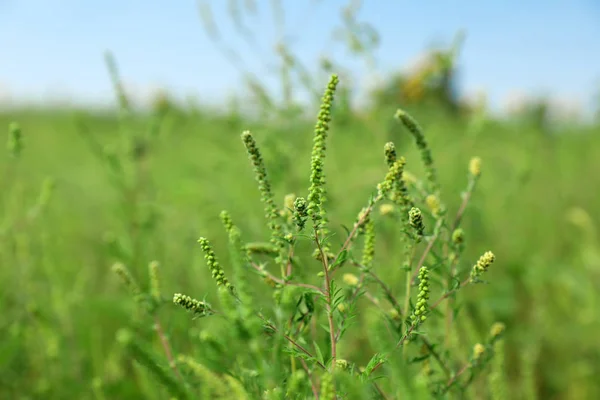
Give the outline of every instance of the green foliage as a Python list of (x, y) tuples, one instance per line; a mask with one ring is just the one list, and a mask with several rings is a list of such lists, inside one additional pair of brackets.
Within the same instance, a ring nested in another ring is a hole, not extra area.
[[(220, 366), (202, 367), (202, 354), (197, 362), (187, 354), (183, 356), (194, 369), (215, 374), (220, 370), (234, 376), (247, 370), (254, 378), (237, 380), (243, 395), (275, 397), (302, 365), (309, 385), (301, 386), (296, 382), (285, 390), (303, 399), (313, 394), (321, 399), (333, 399), (350, 395), (347, 382), (357, 378), (365, 390), (370, 389), (374, 397), (405, 392), (392, 380), (382, 380), (384, 371), (400, 368), (418, 377), (416, 366), (434, 357), (438, 365), (428, 364), (427, 390), (431, 396), (443, 396), (450, 392), (464, 393), (483, 365), (493, 358), (494, 351), (478, 343), (473, 357), (459, 370), (452, 372), (453, 364), (459, 363), (459, 356), (452, 354), (457, 350), (436, 342), (449, 334), (451, 327), (445, 326), (443, 313), (432, 314), (438, 306), (469, 284), (479, 282), (479, 276), (488, 269), (494, 258), (491, 252), (484, 254), (463, 282), (452, 287), (451, 282), (461, 278), (451, 267), (460, 258), (456, 252), (451, 258), (448, 249), (458, 236), (456, 222), (451, 232), (443, 213), (433, 212), (437, 228), (427, 235), (423, 213), (416, 206), (397, 218), (398, 234), (413, 242), (405, 256), (415, 253), (420, 247), (422, 254), (418, 263), (411, 257), (401, 262), (407, 272), (404, 311), (395, 306), (395, 318), (390, 318), (376, 297), (383, 292), (391, 304), (399, 305), (398, 295), (389, 287), (394, 284), (379, 277), (380, 267), (374, 262), (375, 250), (374, 208), (380, 203), (400, 199), (401, 210), (406, 210), (409, 197), (414, 197), (403, 182), (405, 158), (396, 159), (394, 144), (386, 143), (384, 150), (388, 171), (334, 254), (330, 250), (335, 237), (329, 230), (324, 204), (325, 190), (324, 165), (332, 102), (338, 79), (333, 75), (324, 95), (316, 129), (312, 158), (308, 204), (302, 198), (286, 197), (287, 210), (276, 208), (265, 162), (252, 135), (247, 131), (241, 136), (254, 169), (272, 238), (271, 244), (279, 249), (269, 254), (272, 261), (258, 260), (252, 251), (245, 253), (240, 230), (235, 226), (228, 212), (219, 214), (229, 236), (230, 249), (238, 281), (233, 283), (227, 278), (211, 244), (204, 236), (198, 239), (217, 287), (224, 318), (223, 330), (214, 344)], [(362, 372), (358, 367), (360, 359), (349, 353), (341, 357), (340, 351), (352, 330), (347, 321), (359, 317), (358, 303), (370, 299), (373, 307), (381, 309), (383, 320), (395, 334), (386, 340), (396, 344), (376, 352)], [(414, 136), (425, 166), (428, 185), (437, 194), (439, 190), (430, 151), (421, 128), (402, 110), (396, 115)], [(254, 297), (246, 291), (241, 297), (234, 288), (238, 282), (245, 287), (245, 270), (255, 270), (273, 289), (273, 303), (268, 307), (259, 307)], [(178, 387), (164, 370), (148, 364), (151, 359), (136, 346), (134, 355), (155, 374), (172, 393), (189, 396), (183, 388), (201, 387), (202, 381), (191, 377), (181, 377)], [(176, 293), (172, 301), (198, 316), (210, 316), (216, 313), (208, 303)], [(115, 269), (138, 300), (144, 294), (122, 266)], [(345, 277), (346, 285), (340, 285), (335, 277), (340, 270), (355, 267), (361, 275), (360, 279)], [(359, 262), (352, 247), (358, 237), (363, 237), (364, 245)], [(299, 248), (300, 241), (313, 242), (313, 257), (306, 258), (307, 250)], [(429, 300), (434, 282), (439, 286), (439, 299), (431, 305)], [(310, 216), (314, 226), (310, 234), (301, 233), (304, 222)], [(322, 270), (311, 280), (315, 253)], [(262, 320), (262, 330), (252, 329), (251, 320)], [(280, 277), (269, 272), (269, 265), (280, 266)], [(411, 288), (418, 283), (416, 302), (411, 301)], [(294, 218), (284, 218), (292, 203), (295, 207)], [(159, 286), (151, 268), (152, 291)], [(409, 347), (427, 345), (426, 353)], [(393, 351), (401, 347), (405, 350), (399, 358)], [(267, 358), (276, 370), (263, 365)], [(232, 351), (236, 348), (245, 349), (245, 355)], [(425, 237), (427, 246), (418, 247)], [(434, 320), (425, 324), (430, 313)], [(421, 326), (432, 326), (425, 332)], [(171, 350), (165, 347), (169, 360)], [(434, 266), (430, 271), (425, 262)]]
[[(599, 288), (598, 203), (592, 188), (598, 186), (598, 126), (553, 127), (557, 136), (539, 135), (548, 129), (548, 109), (535, 106), (513, 120), (495, 120), (481, 107), (473, 112), (458, 103), (452, 91), (454, 51), (434, 53), (437, 70), (389, 84), (389, 92), (376, 93), (373, 108), (353, 112), (350, 107), (351, 79), (335, 61), (325, 58), (316, 73), (300, 63), (283, 38), (277, 49), (282, 85), (282, 100), (268, 92), (257, 77), (245, 75), (264, 121), (254, 122), (234, 110), (224, 116), (175, 105), (165, 93), (158, 97), (150, 114), (134, 111), (121, 82), (115, 58), (108, 54), (106, 60), (118, 99), (119, 114), (26, 110), (0, 114), (0, 125), (9, 128), (1, 165), (0, 268), (0, 398), (128, 398), (303, 399), (308, 398), (583, 399), (600, 397), (598, 329)], [(379, 39), (373, 29), (357, 19), (358, 1), (342, 9), (342, 26), (334, 35), (356, 55), (369, 59)], [(316, 124), (306, 120), (293, 100), (294, 81), (322, 103)], [(251, 32), (240, 10), (256, 12), (257, 2), (228, 2), (240, 32)], [(317, 81), (336, 70), (323, 97)], [(392, 115), (398, 103), (411, 109)], [(312, 145), (305, 132), (314, 131)]]
[[(377, 397), (380, 390), (392, 399), (411, 392), (413, 397), (442, 392), (457, 375), (445, 396), (512, 398), (595, 396), (598, 389), (590, 374), (594, 367), (597, 298), (593, 279), (598, 264), (597, 223), (593, 218), (594, 202), (584, 191), (565, 191), (566, 197), (546, 197), (543, 182), (574, 189), (578, 178), (593, 182), (591, 162), (580, 150), (589, 145), (579, 137), (558, 138), (564, 145), (540, 156), (571, 168), (566, 176), (544, 161), (517, 195), (502, 159), (493, 157), (496, 151), (518, 155), (525, 142), (497, 125), (493, 134), (480, 136), (476, 149), (480, 155), (463, 168), (445, 168), (468, 156), (460, 143), (447, 143), (435, 160), (442, 194), (464, 185), (463, 199), (449, 196), (443, 206), (461, 215), (448, 220), (449, 213), (434, 213), (426, 181), (417, 180), (419, 153), (405, 147), (401, 181), (389, 143), (382, 154), (367, 147), (373, 141), (347, 131), (338, 136), (333, 115), (328, 160), (328, 235), (318, 239), (331, 248), (329, 257), (313, 259), (314, 229), (308, 219), (308, 196), (288, 196), (281, 206), (275, 205), (284, 251), (271, 244), (272, 232), (259, 210), (260, 194), (253, 184), (238, 136), (221, 120), (164, 115), (165, 132), (148, 139), (158, 143), (140, 168), (147, 168), (136, 207), (122, 200), (130, 190), (132, 161), (127, 152), (98, 164), (87, 157), (78, 128), (86, 126), (90, 136), (102, 138), (111, 146), (122, 141), (121, 135), (109, 136), (121, 123), (143, 128), (147, 120), (112, 121), (106, 117), (81, 114), (74, 129), (70, 117), (58, 115), (11, 116), (22, 121), (27, 146), (19, 157), (4, 160), (5, 176), (3, 258), (2, 299), (6, 311), (0, 322), (7, 338), (2, 345), (3, 374), (2, 393), (11, 398), (23, 394), (47, 398), (85, 397), (88, 392), (99, 398), (131, 397), (166, 398), (172, 390), (190, 391), (193, 398), (226, 397), (233, 392), (255, 399), (268, 396), (311, 397), (321, 392), (322, 367), (332, 366), (331, 331), (337, 341), (334, 380), (338, 396)], [(428, 320), (407, 335), (419, 297), (418, 265), (430, 241), (438, 237), (422, 263), (429, 269)], [(192, 234), (210, 234), (214, 255), (237, 296), (217, 290), (201, 251)], [(42, 135), (25, 135), (49, 124), (63, 125), (67, 141), (58, 147), (62, 164), (37, 156), (52, 144)], [(149, 199), (155, 198), (155, 187), (162, 193), (152, 207), (169, 217), (138, 232), (132, 212), (146, 213)], [(306, 189), (303, 180), (271, 180), (272, 198)], [(508, 327), (501, 345), (487, 341), (485, 333), (495, 320), (503, 320)], [(61, 184), (51, 198), (37, 189), (47, 174), (61, 176)], [(413, 206), (421, 211), (423, 235), (420, 241), (407, 213)], [(137, 301), (133, 301), (105, 271), (112, 263)], [(499, 257), (490, 268), (478, 261), (490, 243)], [(310, 145), (288, 135), (299, 158), (310, 156)], [(172, 292), (181, 292), (179, 305), (204, 304), (187, 314), (168, 297)], [(136, 263), (132, 263), (132, 234), (144, 235)], [(114, 337), (122, 326), (141, 349), (124, 340), (118, 347)], [(215, 138), (197, 140), (191, 122), (207, 132), (215, 131)], [(324, 295), (324, 260), (328, 261), (331, 297)], [(492, 285), (465, 283), (476, 270)], [(269, 150), (262, 159), (266, 170), (277, 167)], [(174, 148), (158, 145), (174, 134), (180, 135)], [(195, 156), (194, 143), (200, 143), (207, 155), (199, 160)], [(485, 350), (474, 363), (473, 348), (479, 342)], [(364, 173), (379, 159), (378, 176)], [(443, 129), (460, 129), (460, 122), (446, 121)], [(129, 164), (120, 177), (111, 166)], [(530, 213), (528, 203), (544, 209), (543, 214)], [(552, 226), (563, 226), (565, 236), (552, 234)], [(429, 138), (434, 156), (440, 135)], [(578, 334), (573, 331), (564, 321), (577, 322)], [(190, 118), (182, 135), (180, 118)], [(168, 388), (174, 382), (188, 382), (179, 389)], [(76, 184), (86, 188), (86, 196), (75, 191)], [(570, 365), (565, 378), (554, 375)], [(358, 225), (344, 252), (339, 251)], [(31, 214), (29, 204), (44, 205)], [(392, 351), (405, 336), (401, 351)], [(371, 186), (371, 201), (366, 191), (360, 186)], [(529, 239), (516, 239), (515, 229)], [(295, 163), (287, 174), (298, 175)], [(462, 205), (467, 197), (470, 205), (464, 213)], [(216, 218), (224, 207), (232, 211)], [(343, 220), (355, 221), (345, 230)], [(549, 222), (545, 216), (554, 214), (559, 217)], [(347, 172), (334, 168), (342, 162)], [(300, 231), (296, 221), (307, 221)]]

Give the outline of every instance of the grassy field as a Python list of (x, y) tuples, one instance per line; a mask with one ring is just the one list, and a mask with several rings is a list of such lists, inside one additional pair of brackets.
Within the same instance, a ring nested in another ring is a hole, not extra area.
[[(269, 233), (252, 168), (239, 135), (250, 129), (261, 148), (278, 208), (283, 206), (285, 194), (308, 195), (314, 120), (290, 120), (261, 124), (233, 114), (217, 116), (203, 110), (170, 110), (160, 117), (142, 115), (123, 122), (115, 115), (86, 112), (25, 110), (0, 113), (0, 126), (7, 130), (12, 121), (20, 124), (24, 146), (18, 158), (4, 150), (1, 159), (0, 319), (0, 399), (167, 399), (165, 388), (116, 338), (121, 327), (134, 331), (165, 360), (159, 337), (152, 331), (153, 319), (143, 316), (111, 267), (117, 262), (125, 264), (144, 289), (148, 287), (148, 264), (158, 261), (165, 304), (156, 314), (175, 354), (188, 354), (217, 374), (243, 375), (222, 354), (250, 352), (252, 345), (239, 338), (224, 344), (226, 324), (217, 316), (193, 320), (170, 300), (174, 293), (185, 293), (219, 306), (219, 297), (197, 240), (201, 235), (210, 239), (227, 275), (232, 275), (227, 233), (218, 215), (226, 209), (240, 229), (244, 241), (268, 241)], [(542, 132), (526, 119), (489, 120), (479, 129), (470, 128), (468, 121), (432, 108), (418, 107), (410, 110), (423, 127), (437, 167), (442, 196), (451, 216), (457, 212), (468, 181), (469, 160), (475, 155), (482, 158), (482, 174), (462, 222), (465, 235), (464, 263), (467, 268), (489, 249), (497, 258), (485, 277), (489, 284), (464, 287), (456, 301), (462, 306), (452, 343), (451, 367), (456, 372), (469, 358), (475, 343), (484, 341), (493, 323), (502, 322), (506, 326), (500, 363), (491, 367), (496, 380), (488, 380), (487, 373), (476, 379), (463, 396), (480, 399), (600, 399), (600, 346), (597, 337), (600, 327), (600, 244), (599, 240), (600, 126), (558, 126), (550, 132)], [(382, 109), (344, 117), (334, 109), (325, 165), (331, 240), (338, 247), (357, 215), (386, 173), (383, 149), (386, 142), (393, 141), (412, 175), (425, 176), (413, 138), (393, 117), (394, 109)], [(392, 222), (375, 209), (377, 238), (373, 265), (394, 293), (403, 298), (406, 278), (402, 266), (402, 244)], [(365, 366), (388, 332), (366, 300), (358, 301), (360, 312), (340, 353), (357, 367)], [(275, 389), (283, 383), (264, 378), (259, 389), (246, 388), (249, 398), (285, 398)], [(256, 300), (264, 307), (272, 301), (269, 286), (252, 277), (246, 282), (256, 293)], [(393, 398), (403, 391), (400, 372), (382, 371), (393, 379), (381, 386)], [(307, 264), (308, 280), (316, 281), (320, 263)], [(242, 398), (233, 392), (218, 398)], [(215, 350), (225, 345), (230, 353)]]

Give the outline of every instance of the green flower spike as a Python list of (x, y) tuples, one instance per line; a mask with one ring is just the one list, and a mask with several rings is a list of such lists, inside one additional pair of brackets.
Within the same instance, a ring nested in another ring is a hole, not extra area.
[(178, 305), (193, 313), (195, 316), (202, 317), (214, 314), (214, 311), (211, 306), (207, 303), (190, 297), (179, 293), (175, 293), (173, 297), (173, 303)]
[(412, 134), (421, 153), (421, 157), (426, 170), (427, 178), (431, 185), (434, 193), (438, 191), (438, 186), (435, 168), (434, 168), (432, 155), (424, 135), (422, 129), (413, 117), (404, 111), (402, 110), (397, 110), (395, 116), (409, 131)]
[(410, 226), (414, 229), (419, 237), (423, 236), (424, 234), (424, 225), (423, 221), (422, 214), (419, 208), (414, 207), (410, 209), (409, 214), (409, 222)]
[(299, 197), (295, 199), (293, 206), (294, 206), (293, 219), (299, 231), (301, 231), (304, 229), (308, 216), (308, 203), (303, 197)]
[(205, 259), (214, 279), (218, 286), (222, 286), (226, 288), (234, 295), (235, 292), (233, 285), (229, 282), (225, 276), (224, 272), (219, 263), (216, 257), (213, 249), (207, 238), (201, 237), (198, 241), (202, 249), (205, 254)]
[(395, 161), (389, 169), (386, 175), (385, 180), (378, 185), (378, 193), (377, 200), (383, 200), (394, 188), (398, 182), (401, 182), (402, 178), (403, 171), (405, 163), (405, 159), (402, 157)]
[(270, 182), (268, 178), (266, 168), (262, 156), (254, 138), (249, 131), (244, 131), (241, 136), (249, 157), (253, 165), (256, 178), (259, 185), (259, 190), (261, 195), (261, 199), (264, 205), (265, 215), (272, 233), (271, 242), (279, 247), (283, 247), (283, 243), (281, 239), (282, 235), (282, 229), (279, 220), (279, 214), (274, 199)]
[(418, 275), (419, 279), (419, 292), (417, 297), (417, 301), (414, 312), (411, 318), (416, 322), (414, 323), (420, 323), (426, 320), (426, 316), (428, 311), (428, 304), (430, 288), (429, 287), (429, 271), (427, 267), (423, 266), (420, 270)]
[(324, 94), (317, 120), (313, 142), (313, 147), (311, 159), (311, 172), (309, 193), (308, 200), (308, 213), (316, 226), (319, 226), (325, 217), (325, 213), (322, 207), (325, 200), (325, 186), (324, 163), (326, 148), (326, 141), (329, 130), (329, 123), (331, 119), (331, 110), (336, 88), (339, 81), (338, 76), (334, 74), (330, 79)]
[(396, 150), (395, 145), (393, 142), (389, 142), (385, 144), (384, 149), (386, 164), (390, 169), (396, 161), (397, 159), (397, 154)]
[(490, 266), (495, 260), (495, 255), (490, 251), (488, 251), (482, 255), (474, 266), (471, 272), (471, 282), (476, 281), (483, 273), (487, 271)]

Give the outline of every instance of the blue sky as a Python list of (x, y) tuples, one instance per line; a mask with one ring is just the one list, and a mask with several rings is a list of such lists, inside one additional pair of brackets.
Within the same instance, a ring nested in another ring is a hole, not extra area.
[[(219, 102), (240, 88), (240, 73), (215, 47), (203, 29), (196, 0), (105, 0), (101, 1), (61, 0), (0, 0), (0, 100), (39, 102), (66, 95), (81, 103), (114, 101), (102, 53), (109, 48), (117, 58), (124, 80), (142, 95), (155, 87), (167, 87), (178, 95), (195, 94), (204, 102)], [(358, 18), (376, 26), (381, 36), (381, 44), (376, 54), (379, 71), (390, 71), (406, 65), (416, 58), (428, 45), (435, 42), (448, 43), (459, 29), (465, 29), (467, 36), (459, 59), (462, 86), (466, 92), (484, 88), (495, 105), (516, 91), (527, 93), (545, 93), (587, 104), (600, 88), (600, 4), (597, 0), (529, 1), (506, 0), (490, 1), (438, 1), (365, 0)], [(333, 49), (329, 33), (340, 23), (339, 10), (347, 1), (282, 0), (289, 35), (293, 37), (292, 50), (309, 68), (315, 68), (319, 56), (328, 50), (340, 63), (350, 66), (357, 82), (369, 81), (370, 74), (338, 45)], [(261, 66), (273, 55), (272, 48), (278, 32), (270, 11), (271, 0), (257, 0), (259, 14), (246, 20), (262, 50), (251, 50), (233, 28), (227, 7), (228, 0), (209, 0), (223, 39), (241, 54), (245, 68), (255, 71), (268, 82), (270, 89), (277, 90), (277, 79)]]

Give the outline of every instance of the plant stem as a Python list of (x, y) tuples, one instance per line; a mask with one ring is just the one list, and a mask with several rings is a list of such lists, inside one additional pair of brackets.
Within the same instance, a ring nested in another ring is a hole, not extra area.
[(278, 333), (279, 333), (289, 342), (316, 362), (322, 369), (327, 370), (326, 366), (319, 361), (306, 349), (301, 345), (295, 341), (295, 340), (284, 333), (280, 332), (279, 329), (265, 318), (260, 312), (258, 315), (265, 323), (269, 328)]
[(413, 285), (416, 278), (421, 268), (425, 262), (427, 256), (432, 249), (435, 242), (438, 238), (440, 234), (440, 228), (443, 223), (443, 219), (439, 219), (434, 230), (434, 235), (430, 239), (427, 246), (422, 255), (420, 259), (410, 280)]
[[(352, 241), (357, 233), (359, 228), (365, 223), (371, 212), (375, 203), (374, 201), (373, 204), (367, 207), (367, 208), (363, 214), (359, 219), (354, 225), (353, 228), (340, 249), (337, 254), (335, 259), (338, 259), (343, 252), (348, 249)], [(333, 272), (342, 265), (340, 263), (336, 268), (332, 269), (332, 273)]]
[(157, 316), (154, 316), (154, 328), (159, 338), (169, 364), (179, 379), (181, 379), (181, 376), (176, 365), (176, 363), (173, 356), (172, 351), (167, 338), (165, 334), (161, 324)]
[[(365, 273), (363, 272), (359, 278), (359, 282), (350, 297), (350, 301), (354, 301), (358, 294), (361, 288), (365, 278)], [(339, 330), (337, 333), (335, 338), (336, 342), (338, 342), (340, 338), (342, 331), (343, 330)], [(341, 326), (342, 324), (342, 327), (346, 320), (346, 314), (342, 315)]]
[(470, 363), (467, 363), (456, 374), (450, 379), (448, 381), (442, 393), (446, 393), (451, 387), (451, 386), (455, 384), (458, 378), (468, 370), (471, 365)]
[[(468, 278), (460, 284), (459, 287), (444, 294), (430, 307), (430, 311), (434, 309), (445, 299), (453, 293), (470, 283), (470, 278)], [(410, 326), (406, 332), (398, 342), (393, 350), (395, 350), (402, 346), (410, 336), (418, 324), (414, 323), (410, 325)], [(373, 373), (377, 369), (383, 365), (383, 360), (375, 366), (372, 371)]]
[(280, 278), (278, 278), (262, 268), (254, 263), (251, 263), (251, 266), (262, 274), (266, 276), (275, 282), (283, 286), (289, 285), (292, 286), (296, 286), (305, 288), (309, 289), (325, 294), (325, 292), (320, 288), (316, 286), (308, 284), (297, 282), (288, 281)]
[(447, 292), (440, 297), (430, 308), (432, 310), (438, 306), (443, 300), (447, 298), (452, 294), (454, 293), (468, 284), (469, 284), (470, 280), (468, 277), (466, 280), (465, 280), (456, 288)]
[(311, 384), (311, 388), (314, 396), (315, 396), (315, 400), (319, 400), (319, 395), (316, 384), (315, 384), (311, 370), (308, 367), (305, 360), (301, 359), (300, 360), (300, 361), (303, 367), (307, 374), (309, 380)]
[[(447, 232), (451, 236), (458, 227), (461, 221), (467, 206), (471, 198), (477, 182), (477, 177), (471, 177), (468, 184), (466, 192), (460, 205), (450, 230)], [(445, 346), (449, 348), (450, 342), (450, 335), (453, 319), (452, 304), (454, 299), (450, 298), (447, 304), (446, 311), (445, 338)], [(456, 274), (456, 267), (457, 261), (456, 259), (451, 262), (450, 269), (450, 273), (447, 286), (450, 287), (451, 280)], [(444, 246), (444, 258), (448, 259), (448, 241), (447, 241)]]
[[(401, 317), (403, 314), (401, 307), (399, 303), (393, 294), (391, 288), (374, 272), (363, 265), (355, 261), (351, 261), (353, 265), (366, 271), (362, 274), (367, 274), (377, 282), (384, 292), (386, 296)], [(361, 277), (363, 280), (364, 278), (362, 275)]]
[(326, 307), (331, 345), (331, 372), (335, 369), (337, 353), (337, 345), (334, 321), (334, 311), (332, 307), (333, 299), (333, 294), (331, 290), (331, 281), (328, 260), (326, 255), (319, 240), (317, 228), (315, 231), (315, 241), (319, 250), (323, 264), (324, 272), (325, 294), (327, 298), (327, 307)]
[(290, 250), (288, 256), (288, 260), (287, 265), (285, 278), (289, 277), (292, 273), (293, 268), (293, 264), (292, 260), (294, 255), (294, 246), (293, 243), (290, 247)]

